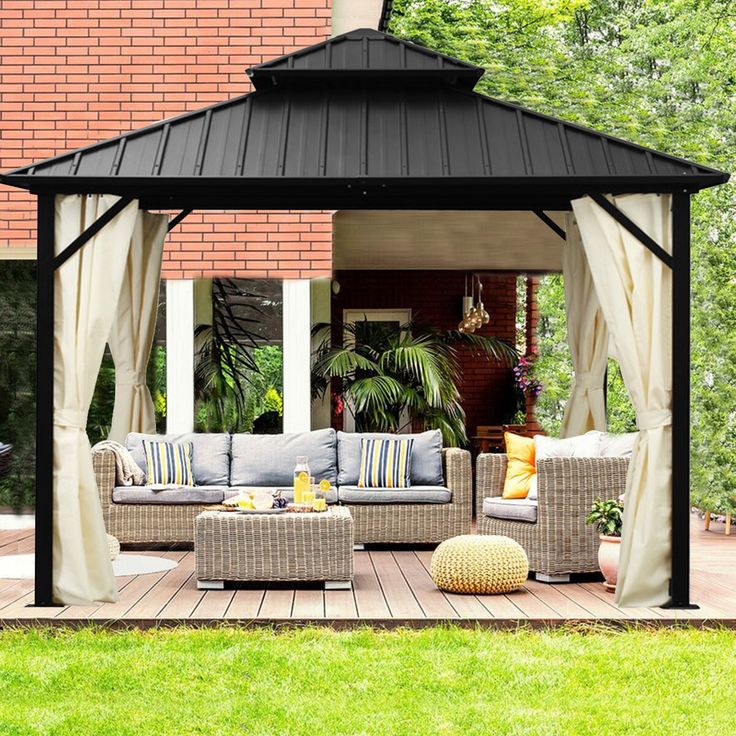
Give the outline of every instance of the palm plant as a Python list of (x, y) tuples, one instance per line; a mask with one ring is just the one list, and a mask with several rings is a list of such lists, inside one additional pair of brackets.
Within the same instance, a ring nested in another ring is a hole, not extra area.
[(316, 325), (313, 332), (320, 340), (314, 354), (313, 369), (313, 390), (316, 395), (323, 395), (331, 379), (340, 379), (345, 406), (354, 416), (356, 431), (398, 432), (410, 427), (441, 430), (445, 444), (449, 446), (462, 446), (467, 444), (464, 412), (458, 387), (460, 376), (457, 346), (465, 344), (497, 361), (511, 365), (518, 359), (515, 349), (498, 338), (451, 330), (442, 332), (420, 327), (414, 322), (403, 324), (372, 322), (367, 320), (341, 325), (344, 342), (342, 346), (331, 346), (330, 335), (331, 325)]
[(257, 303), (263, 298), (243, 288), (233, 279), (214, 279), (212, 283), (212, 324), (200, 324), (195, 329), (195, 339), (200, 345), (197, 355), (194, 379), (195, 397), (201, 406), (200, 428), (205, 430), (232, 431), (242, 431), (242, 425), (248, 399), (248, 387), (252, 382), (252, 375), (260, 371), (252, 353), (259, 345), (255, 327), (260, 321), (261, 310)]

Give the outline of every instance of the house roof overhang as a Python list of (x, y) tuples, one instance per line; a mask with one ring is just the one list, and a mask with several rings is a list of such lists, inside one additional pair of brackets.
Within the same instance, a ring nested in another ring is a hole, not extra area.
[(13, 171), (1, 177), (4, 183), (38, 192), (133, 194), (145, 208), (250, 209), (568, 209), (570, 200), (592, 192), (614, 193), (695, 191), (725, 182), (726, 173), (471, 91), (482, 69), (373, 30), (361, 29), (249, 69), (256, 91)]

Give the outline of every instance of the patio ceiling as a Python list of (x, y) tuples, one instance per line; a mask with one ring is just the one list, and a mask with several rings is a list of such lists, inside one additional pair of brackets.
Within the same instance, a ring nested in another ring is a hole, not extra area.
[[(561, 271), (564, 241), (533, 213), (512, 211), (406, 211), (344, 210), (335, 213), (333, 220), (333, 266), (339, 270), (411, 270), (415, 269)], [(564, 228), (564, 213), (546, 213), (559, 225)]]
[(361, 29), (247, 70), (257, 91), (11, 172), (2, 181), (37, 192), (113, 193), (137, 196), (143, 208), (388, 209), (568, 209), (570, 200), (588, 193), (694, 191), (726, 181), (724, 173), (473, 92), (482, 69), (376, 31)]

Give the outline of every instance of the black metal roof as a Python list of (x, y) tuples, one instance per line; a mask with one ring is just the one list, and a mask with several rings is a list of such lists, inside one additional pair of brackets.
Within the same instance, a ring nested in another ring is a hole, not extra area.
[(35, 191), (134, 193), (146, 207), (249, 208), (333, 208), (568, 209), (570, 198), (591, 192), (693, 191), (727, 181), (725, 173), (467, 90), (468, 76), (478, 78), (480, 69), (375, 31), (363, 29), (250, 69), (257, 91), (13, 171), (3, 177), (3, 182)]
[(303, 84), (307, 81), (328, 80), (333, 86), (343, 79), (350, 85), (359, 77), (364, 82), (369, 79), (374, 83), (380, 81), (390, 85), (408, 79), (445, 83), (457, 87), (472, 89), (485, 71), (481, 68), (372, 29), (359, 29), (250, 68), (247, 72), (257, 90), (288, 84)]

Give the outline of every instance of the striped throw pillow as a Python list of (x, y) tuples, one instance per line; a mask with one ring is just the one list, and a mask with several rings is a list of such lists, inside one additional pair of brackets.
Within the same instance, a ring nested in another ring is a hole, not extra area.
[(192, 442), (182, 443), (177, 443), (143, 440), (147, 469), (147, 485), (161, 485), (194, 486), (194, 480), (191, 466), (193, 447)]
[(358, 483), (358, 487), (365, 488), (405, 488), (410, 486), (411, 454), (414, 439), (362, 438), (361, 443), (361, 459)]

